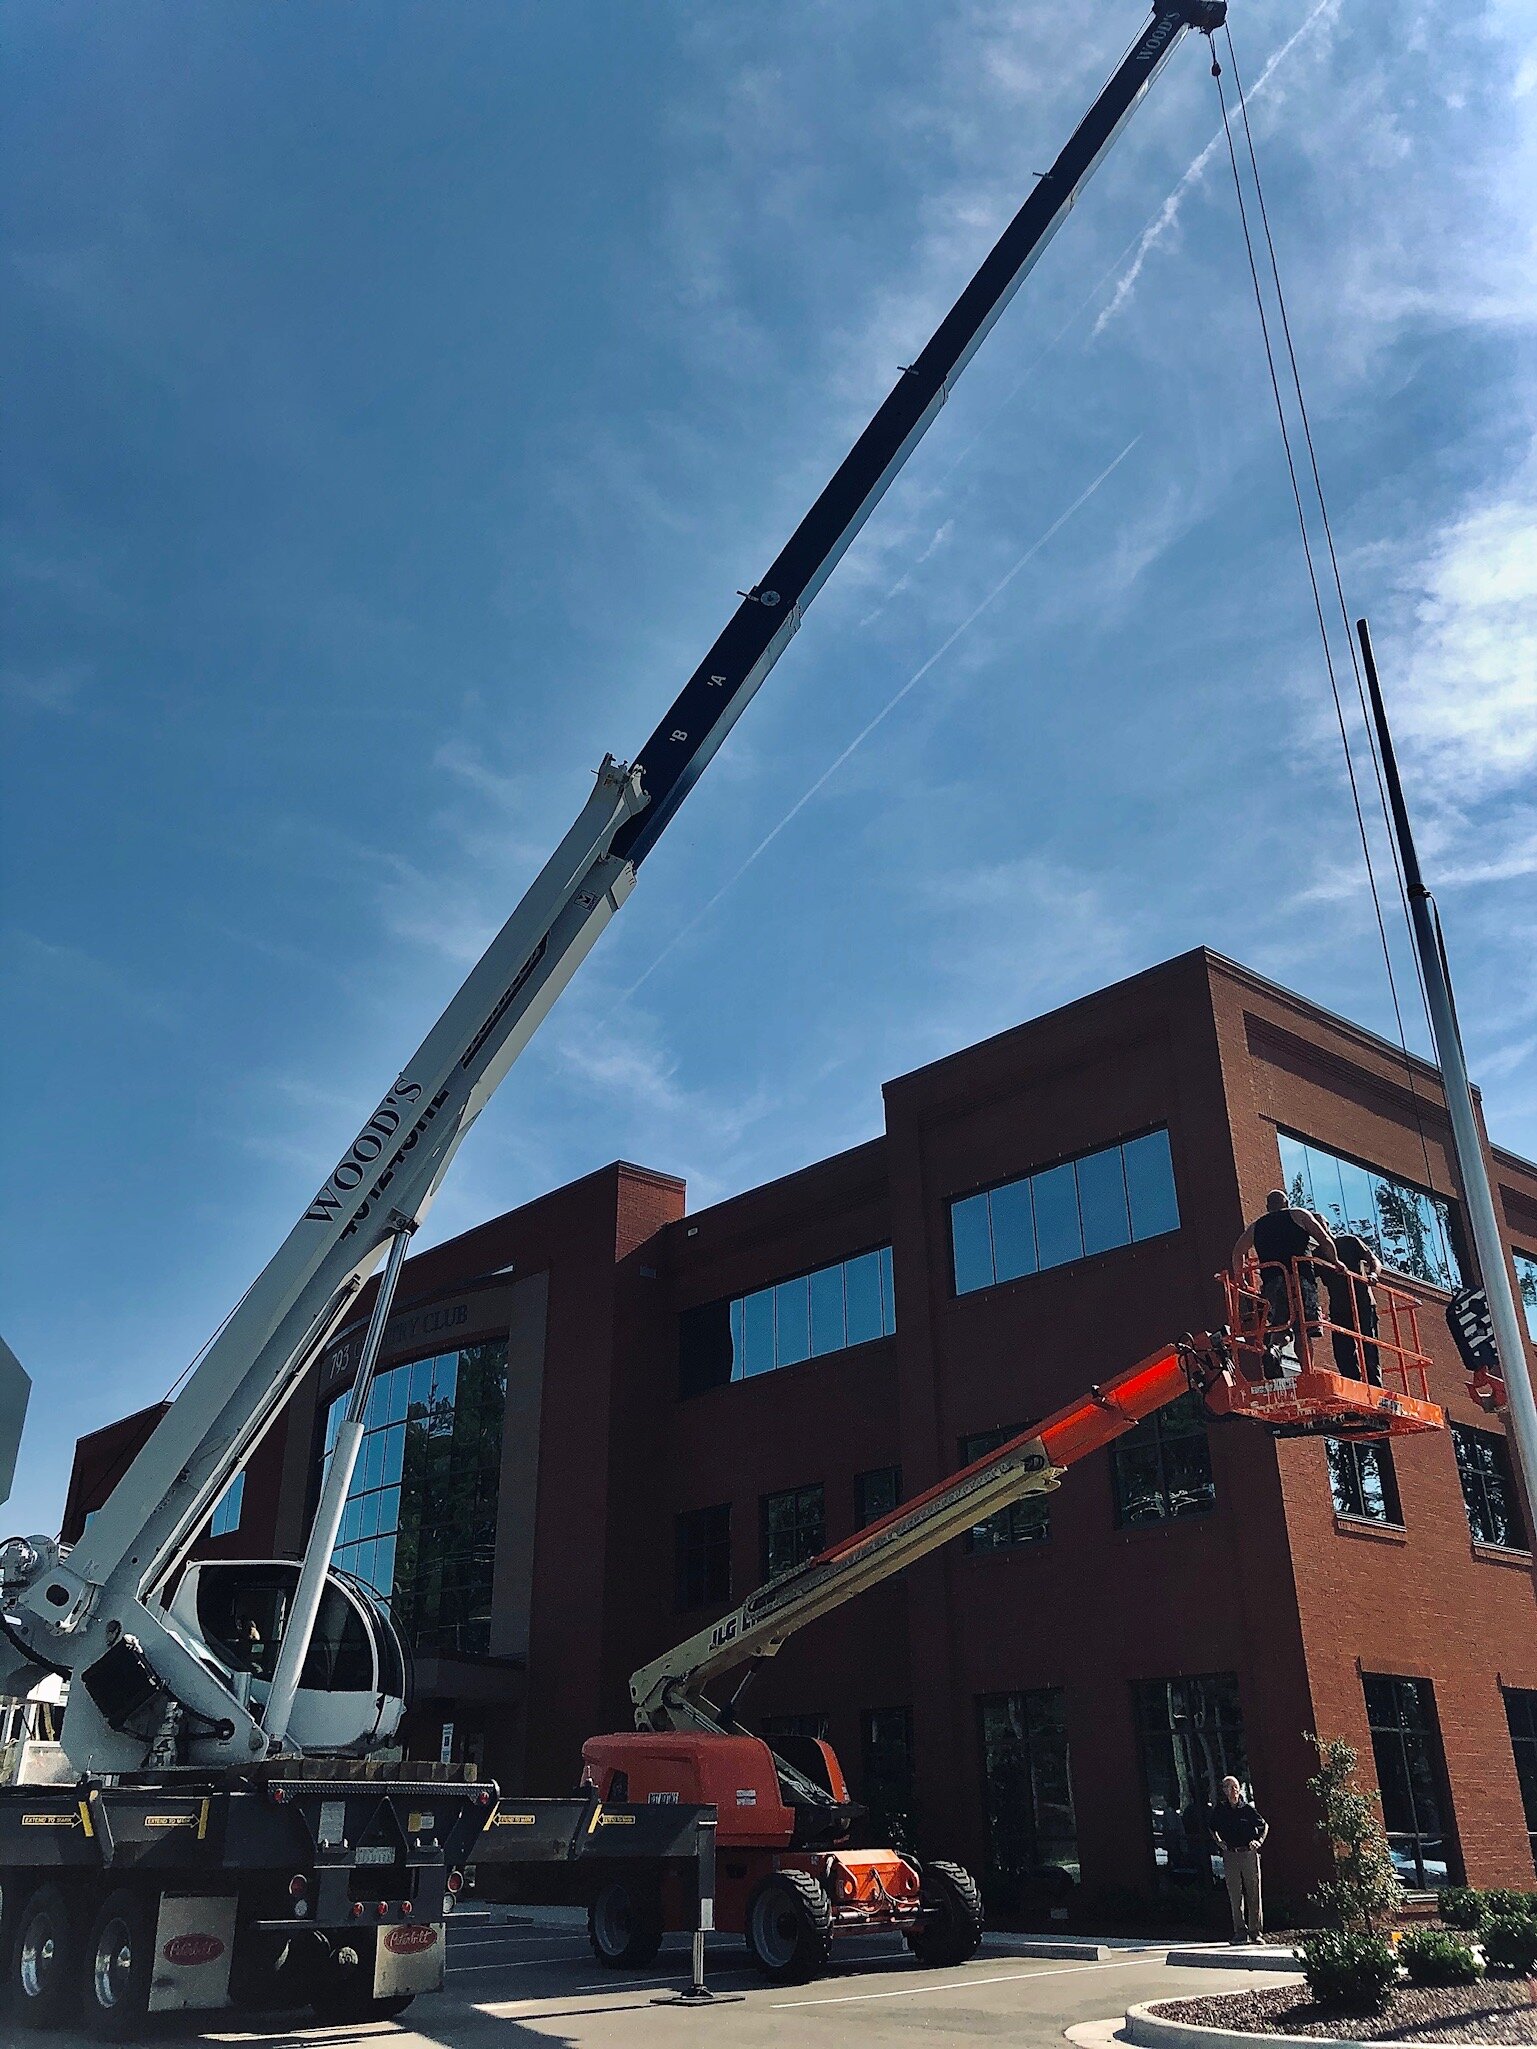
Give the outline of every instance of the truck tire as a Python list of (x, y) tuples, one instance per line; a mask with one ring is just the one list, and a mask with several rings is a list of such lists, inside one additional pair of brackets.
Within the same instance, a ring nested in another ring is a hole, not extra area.
[(603, 1966), (614, 1970), (643, 1968), (655, 1958), (662, 1944), (664, 1920), (660, 1898), (654, 1885), (631, 1878), (605, 1883), (589, 1907), (587, 1919), (589, 1941), (596, 1959)]
[(980, 1947), (983, 1925), (983, 1908), (977, 1884), (962, 1866), (938, 1860), (922, 1866), (920, 1899), (926, 1915), (923, 1925), (907, 1937), (909, 1948), (920, 1963), (932, 1967), (954, 1966), (970, 1960)]
[(373, 1945), (360, 1936), (356, 1948), (350, 1936), (343, 1950), (357, 1955), (358, 1960), (350, 1965), (340, 1964), (329, 1953), (312, 1958), (307, 2001), (321, 2024), (343, 2024), (395, 2018), (410, 2007), (415, 1995), (411, 1993), (375, 1998), (372, 1992), (374, 1961)]
[(11, 2019), (22, 2028), (57, 2027), (78, 2013), (81, 1990), (82, 1944), (78, 1904), (63, 1888), (49, 1882), (34, 1890), (18, 1914), (10, 1961)]
[(81, 1954), (85, 2030), (100, 2039), (112, 2041), (133, 2040), (142, 2032), (148, 2012), (154, 1961), (157, 1914), (154, 1896), (120, 1888), (109, 1895), (96, 1915)]
[(310, 2001), (310, 1978), (306, 1968), (311, 1939), (295, 1940), (283, 1933), (246, 1927), (237, 1935), (230, 1975), (230, 1998), (233, 2006), (247, 2012), (269, 2012), (302, 2007)]
[(770, 1873), (756, 1886), (747, 1903), (744, 1934), (748, 1951), (757, 1970), (772, 1982), (783, 1984), (803, 1983), (824, 1971), (831, 1955), (831, 1906), (821, 1885), (808, 1873), (793, 1868)]

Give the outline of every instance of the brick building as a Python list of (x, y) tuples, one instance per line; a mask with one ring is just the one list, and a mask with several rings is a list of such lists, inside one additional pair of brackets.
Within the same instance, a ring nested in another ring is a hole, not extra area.
[[(342, 1561), (390, 1590), (417, 1661), (411, 1749), (476, 1756), (509, 1787), (556, 1792), (574, 1781), (583, 1736), (627, 1723), (627, 1674), (755, 1585), (1170, 1338), (1221, 1316), (1213, 1275), (1274, 1184), (1372, 1232), (1421, 1313), (1450, 1433), (1355, 1449), (1169, 1411), (1072, 1473), (1042, 1511), (1018, 1507), (796, 1638), (755, 1679), (744, 1713), (764, 1730), (827, 1731), (871, 1806), (990, 1875), (998, 1898), (1042, 1902), (1067, 1871), (1096, 1899), (1209, 1880), (1180, 1815), (1226, 1769), (1248, 1775), (1273, 1822), (1269, 1882), (1295, 1901), (1319, 1875), (1303, 1731), (1346, 1736), (1377, 1766), (1393, 1846), (1409, 1883), (1532, 1884), (1537, 1833), (1537, 1634), (1529, 1519), (1498, 1422), (1471, 1403), (1441, 1316), (1462, 1233), (1435, 1070), (1230, 962), (1197, 950), (886, 1085), (883, 1137), (693, 1215), (679, 1181), (616, 1164), (415, 1257), (404, 1270), (343, 1535)], [(337, 1403), (354, 1367), (362, 1321), (339, 1336), (253, 1463), (215, 1547), (244, 1555), (298, 1551)], [(1537, 1315), (1537, 1168), (1491, 1148), (1516, 1274)], [(77, 1526), (112, 1445), (83, 1439), (70, 1513)]]

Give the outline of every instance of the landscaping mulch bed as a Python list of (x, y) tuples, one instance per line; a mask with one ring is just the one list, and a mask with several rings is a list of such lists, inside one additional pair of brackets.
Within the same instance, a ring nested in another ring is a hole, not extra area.
[(1472, 1985), (1443, 1988), (1397, 1987), (1380, 2014), (1366, 2014), (1318, 2005), (1297, 1985), (1157, 2003), (1153, 2010), (1160, 2017), (1197, 2025), (1264, 2034), (1324, 2037), (1360, 2041), (1400, 2041), (1511, 2045), (1537, 2044), (1537, 1981), (1529, 1979), (1487, 1979)]

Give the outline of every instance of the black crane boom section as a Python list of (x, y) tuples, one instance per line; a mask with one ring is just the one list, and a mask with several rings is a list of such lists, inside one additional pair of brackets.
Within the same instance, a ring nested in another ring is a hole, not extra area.
[(640, 865), (795, 632), (809, 604), (934, 419), (951, 386), (1023, 281), (1147, 87), (1187, 28), (1210, 33), (1226, 19), (1226, 0), (1159, 0), (1152, 18), (915, 361), (902, 369), (897, 383), (770, 567), (742, 603), (646, 743), (638, 761), (650, 802), (615, 838), (612, 852)]

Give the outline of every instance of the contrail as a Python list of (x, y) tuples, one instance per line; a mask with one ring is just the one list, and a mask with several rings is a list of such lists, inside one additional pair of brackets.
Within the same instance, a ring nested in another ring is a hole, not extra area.
[[(1183, 174), (1141, 236), (1132, 263), (1117, 284), (1114, 295), (1100, 313), (1091, 332), (1091, 339), (1097, 337), (1114, 317), (1131, 294), (1154, 247), (1177, 221), (1186, 193), (1199, 181), (1224, 138), (1220, 128)], [(1270, 58), (1240, 104), (1245, 105), (1259, 97), (1276, 69), (1323, 15), (1337, 11), (1341, 0), (1319, 0), (1292, 36)]]
[(1029, 562), (1096, 493), (1143, 438), (1138, 433), (1010, 567), (967, 616), (856, 735), (694, 916), (671, 938), (633, 984), (620, 996), (616, 1009), (631, 999), (673, 950), (696, 928), (794, 819), (1006, 589)]

